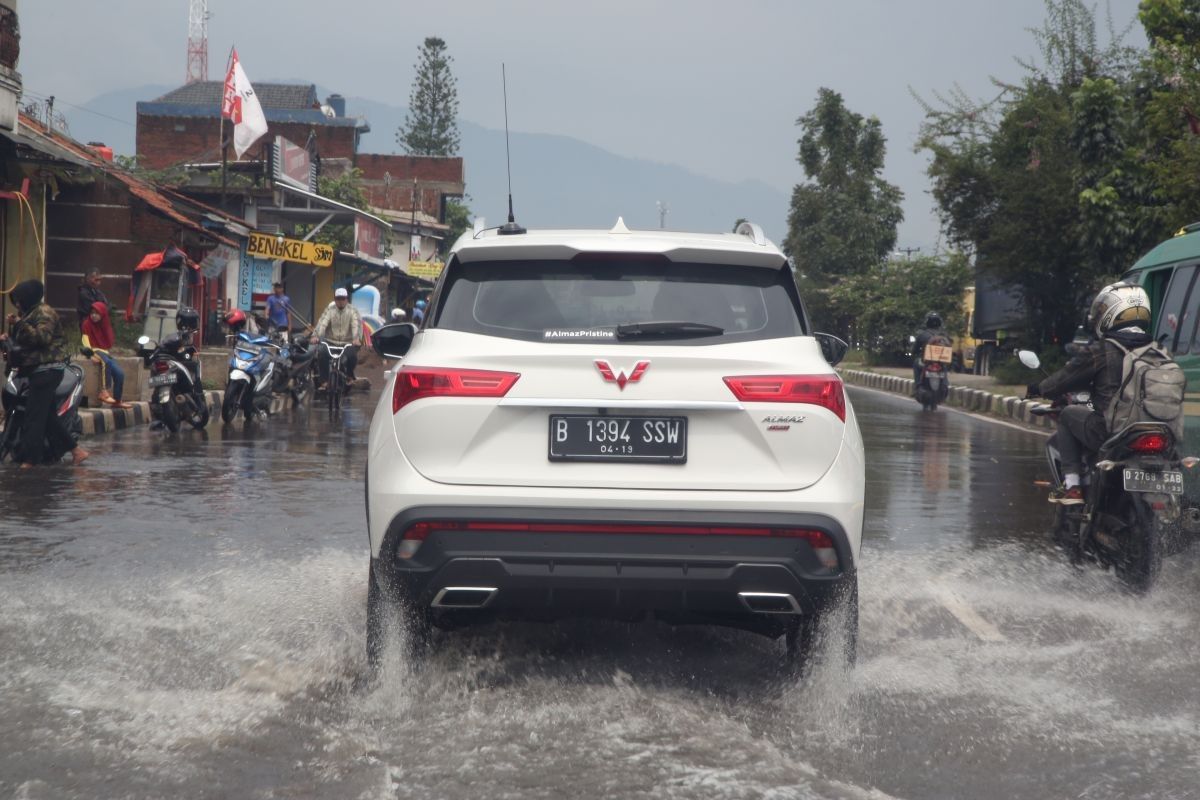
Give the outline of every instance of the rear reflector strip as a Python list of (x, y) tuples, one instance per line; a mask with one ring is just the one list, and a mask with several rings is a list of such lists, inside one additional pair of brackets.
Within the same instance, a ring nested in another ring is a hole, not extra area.
[(724, 381), (735, 396), (743, 402), (800, 403), (820, 406), (831, 410), (840, 420), (845, 421), (846, 407), (842, 381), (837, 375), (763, 375), (759, 376), (739, 376), (725, 377)]
[(517, 532), (556, 534), (570, 534), (743, 536), (803, 539), (811, 546), (823, 565), (831, 569), (837, 569), (838, 561), (833, 541), (829, 534), (822, 530), (796, 527), (764, 527), (708, 525), (650, 524), (622, 523), (568, 523), (470, 520), (439, 520), (413, 523), (406, 531), (396, 553), (400, 558), (411, 558), (430, 534), (437, 531)]

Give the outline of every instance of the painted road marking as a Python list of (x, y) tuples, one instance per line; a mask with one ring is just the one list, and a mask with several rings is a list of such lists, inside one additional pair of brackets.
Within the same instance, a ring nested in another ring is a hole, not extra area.
[(991, 623), (982, 617), (972, 608), (955, 591), (944, 585), (934, 584), (932, 588), (935, 599), (962, 624), (982, 641), (995, 643), (1007, 641), (1006, 637)]

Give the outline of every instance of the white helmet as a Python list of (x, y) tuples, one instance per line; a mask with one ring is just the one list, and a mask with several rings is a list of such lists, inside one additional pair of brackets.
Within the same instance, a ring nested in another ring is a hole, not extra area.
[(1136, 325), (1144, 325), (1144, 330), (1148, 331), (1151, 318), (1150, 302), (1147, 294), (1139, 285), (1119, 282), (1104, 287), (1092, 302), (1087, 318), (1087, 326), (1092, 328), (1098, 337), (1103, 337), (1112, 331)]
[(407, 316), (406, 312), (401, 308), (394, 308), (391, 312), (391, 319), (395, 321), (403, 321)]

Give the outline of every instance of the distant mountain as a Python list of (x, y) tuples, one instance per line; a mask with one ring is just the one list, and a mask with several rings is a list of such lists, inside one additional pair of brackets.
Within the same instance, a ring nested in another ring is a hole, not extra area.
[[(610, 227), (620, 215), (631, 228), (654, 228), (659, 226), (658, 200), (668, 206), (666, 228), (703, 231), (731, 231), (734, 221), (743, 217), (761, 224), (769, 237), (780, 243), (786, 229), (788, 194), (759, 181), (727, 182), (700, 175), (683, 167), (621, 156), (572, 137), (513, 131), (511, 137), (514, 209), (518, 221), (528, 227)], [(469, 207), (494, 225), (504, 221), (507, 211), (504, 132), (460, 120)], [(84, 141), (103, 141), (120, 154), (134, 153), (136, 103), (160, 96), (175, 87), (150, 85), (104, 94), (85, 104), (87, 110), (65, 108), (72, 135)], [(394, 134), (404, 120), (406, 109), (363, 98), (347, 98), (347, 114), (366, 117), (372, 129), (362, 139), (362, 152), (401, 153)], [(321, 98), (329, 93), (318, 86)]]

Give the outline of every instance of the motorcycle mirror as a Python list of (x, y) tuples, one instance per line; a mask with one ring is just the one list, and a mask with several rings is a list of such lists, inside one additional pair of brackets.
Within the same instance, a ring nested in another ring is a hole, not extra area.
[(908, 338), (909, 343), (911, 344), (915, 343), (916, 339), (915, 335), (910, 335)]
[(151, 340), (148, 336), (144, 335), (137, 339), (137, 344), (142, 347), (146, 347), (150, 344)]
[(1040, 359), (1036, 354), (1028, 350), (1022, 350), (1018, 352), (1018, 357), (1022, 364), (1028, 368), (1033, 369), (1038, 369), (1040, 366)]

